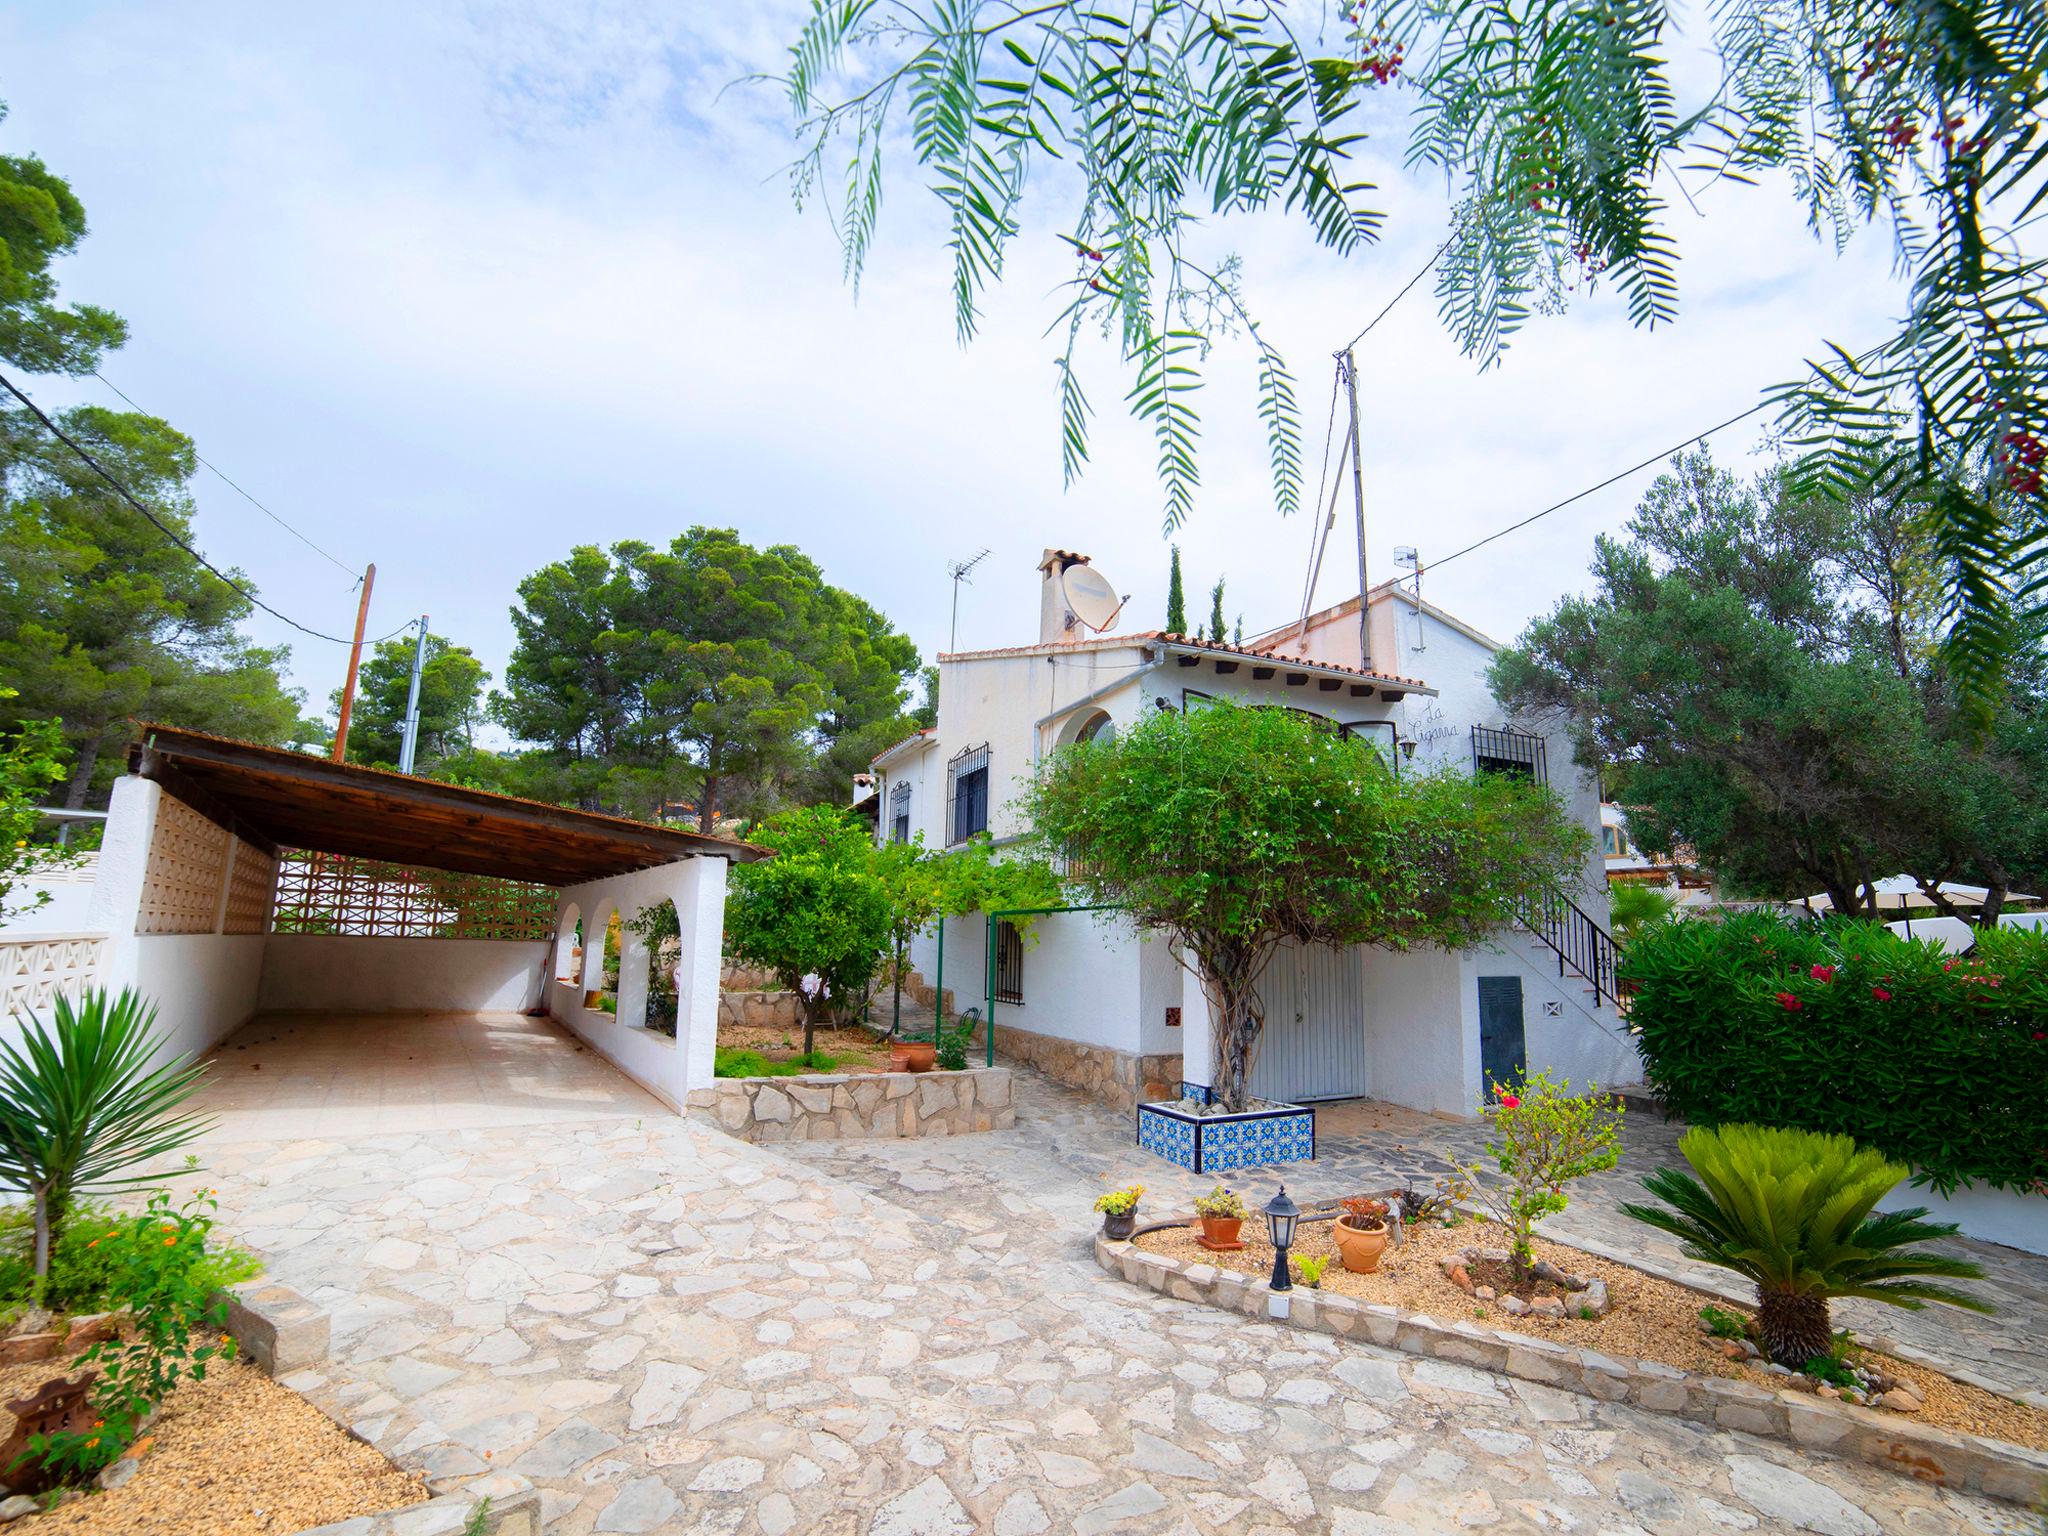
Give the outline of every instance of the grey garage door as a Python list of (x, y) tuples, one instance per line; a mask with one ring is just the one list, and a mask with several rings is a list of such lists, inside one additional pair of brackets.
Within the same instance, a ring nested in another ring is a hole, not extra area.
[(1251, 1072), (1251, 1089), (1256, 1096), (1286, 1103), (1361, 1097), (1367, 1092), (1362, 959), (1359, 949), (1288, 945), (1275, 955), (1259, 984), (1266, 1009), (1265, 1032)]

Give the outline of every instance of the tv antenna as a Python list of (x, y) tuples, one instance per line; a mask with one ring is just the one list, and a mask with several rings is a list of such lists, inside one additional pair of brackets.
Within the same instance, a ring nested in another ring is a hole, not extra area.
[(1421, 598), (1423, 567), (1417, 548), (1409, 546), (1397, 546), (1394, 551), (1394, 560), (1397, 566), (1412, 571), (1415, 604), (1416, 634), (1415, 649), (1419, 651), (1426, 649)]
[(963, 561), (949, 562), (947, 569), (953, 585), (952, 612), (948, 651), (957, 650), (957, 623), (959, 587), (963, 581), (971, 583), (971, 572), (979, 563), (990, 555), (991, 550), (985, 546), (979, 553)]

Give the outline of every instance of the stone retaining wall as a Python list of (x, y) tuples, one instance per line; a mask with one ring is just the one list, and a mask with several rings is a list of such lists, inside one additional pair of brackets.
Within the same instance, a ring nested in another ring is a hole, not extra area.
[(942, 1136), (1005, 1129), (1015, 1124), (1010, 1071), (999, 1067), (961, 1071), (856, 1075), (828, 1074), (771, 1078), (725, 1078), (688, 1094), (689, 1111), (742, 1140), (758, 1143), (817, 1140)]
[(800, 1029), (802, 1025), (802, 1009), (800, 996), (793, 992), (759, 989), (728, 989), (721, 991), (718, 1006), (718, 1023), (720, 1027), (743, 1025)]
[[(1285, 1297), (1285, 1324), (1452, 1362), (1726, 1429), (1788, 1440), (1809, 1451), (1877, 1464), (1928, 1482), (2029, 1506), (2048, 1477), (2048, 1453), (1918, 1423), (1899, 1413), (1872, 1410), (1790, 1389), (1774, 1391), (1750, 1382), (1691, 1373), (1661, 1363), (1626, 1359), (1462, 1320), (1451, 1322), (1386, 1304), (1368, 1303), (1341, 1294), (1295, 1287)], [(1267, 1319), (1275, 1295), (1262, 1278), (1208, 1264), (1189, 1262), (1096, 1235), (1097, 1264), (1108, 1272), (1175, 1298)]]
[(1026, 1064), (1062, 1083), (1078, 1088), (1113, 1108), (1130, 1109), (1140, 1102), (1176, 1097), (1183, 1063), (1179, 1054), (1135, 1055), (1106, 1047), (1028, 1031), (999, 1021), (996, 1036), (996, 1054)]

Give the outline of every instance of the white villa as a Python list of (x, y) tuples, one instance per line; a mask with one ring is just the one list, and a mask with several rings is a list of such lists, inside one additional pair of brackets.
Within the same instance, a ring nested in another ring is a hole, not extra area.
[[(1064, 576), (1087, 556), (1051, 549), (1042, 556), (1040, 632), (1031, 645), (941, 655), (937, 723), (876, 757), (868, 792), (882, 839), (922, 834), (926, 846), (943, 850), (987, 831), (999, 844), (1022, 831), (1009, 804), (1018, 783), (1050, 749), (1217, 696), (1311, 712), (1378, 745), (1397, 772), (1486, 769), (1528, 774), (1556, 789), (1593, 836), (1580, 898), (1572, 908), (1531, 914), (1532, 926), (1502, 930), (1490, 946), (1460, 952), (1302, 949), (1277, 961), (1264, 980), (1268, 1024), (1251, 1083), (1258, 1096), (1291, 1103), (1369, 1097), (1431, 1111), (1473, 1114), (1489, 1080), (1544, 1067), (1579, 1084), (1639, 1084), (1641, 1061), (1615, 1006), (1597, 786), (1561, 733), (1533, 734), (1503, 716), (1484, 679), (1496, 642), (1390, 583), (1370, 592), (1370, 665), (1366, 664), (1357, 597), (1240, 647), (1160, 632), (1092, 634), (1068, 609)], [(1161, 939), (1134, 934), (1106, 913), (1065, 912), (1038, 918), (1030, 944), (1005, 922), (990, 936), (980, 913), (953, 920), (916, 944), (911, 958), (924, 978), (994, 1011), (997, 1049), (1117, 1104), (1174, 1096), (1181, 1081), (1207, 1078), (1209, 1028), (1202, 990)]]

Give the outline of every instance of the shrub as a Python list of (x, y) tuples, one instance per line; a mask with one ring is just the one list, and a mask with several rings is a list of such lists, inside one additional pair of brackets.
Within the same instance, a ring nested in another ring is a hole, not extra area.
[(205, 1116), (178, 1112), (204, 1076), (204, 1066), (183, 1062), (153, 1069), (155, 1009), (130, 988), (113, 997), (99, 988), (85, 993), (77, 1005), (61, 993), (55, 998), (53, 1031), (31, 1015), (22, 1019), (19, 1043), (0, 1041), (0, 1186), (24, 1191), (33, 1203), (33, 1270), (39, 1282), (47, 1279), (52, 1251), (77, 1196), (89, 1189), (133, 1187), (151, 1179), (136, 1168), (189, 1142), (212, 1123)]
[[(131, 1219), (97, 1203), (80, 1203), (73, 1208), (54, 1245), (40, 1303), (56, 1312), (78, 1314), (112, 1310), (122, 1304), (115, 1293), (115, 1249), (101, 1240), (126, 1227)], [(33, 1215), (27, 1206), (15, 1206), (0, 1212), (0, 1307), (22, 1307), (34, 1300)], [(217, 1288), (245, 1281), (260, 1272), (261, 1266), (253, 1254), (236, 1246), (209, 1246), (200, 1262), (210, 1286)]]
[(1122, 1215), (1135, 1210), (1144, 1189), (1143, 1185), (1133, 1185), (1106, 1192), (1098, 1197), (1093, 1206), (1097, 1212), (1109, 1215)]
[(145, 1417), (185, 1379), (203, 1380), (209, 1361), (235, 1351), (231, 1337), (196, 1345), (193, 1335), (225, 1325), (226, 1302), (220, 1299), (207, 1244), (215, 1201), (205, 1192), (178, 1208), (165, 1190), (154, 1193), (146, 1210), (94, 1241), (109, 1252), (109, 1299), (130, 1313), (132, 1331), (95, 1344), (72, 1363), (98, 1371), (91, 1398), (97, 1421), (90, 1429), (30, 1437), (28, 1454), (62, 1481), (84, 1481), (117, 1459), (134, 1439)]
[(1915, 1249), (1924, 1242), (1954, 1235), (1956, 1226), (1926, 1222), (1922, 1207), (1873, 1216), (1874, 1205), (1906, 1176), (1905, 1168), (1846, 1138), (1796, 1130), (1733, 1125), (1688, 1130), (1678, 1147), (1699, 1178), (1662, 1168), (1643, 1181), (1664, 1206), (1623, 1205), (1624, 1213), (1681, 1239), (1686, 1256), (1739, 1273), (1757, 1285), (1757, 1339), (1771, 1359), (1794, 1370), (1833, 1350), (1830, 1298), (1861, 1297), (1915, 1310), (1931, 1300), (1986, 1313), (1990, 1306), (1935, 1280), (1983, 1276), (1975, 1263)]
[(1616, 1167), (1622, 1110), (1618, 1099), (1593, 1093), (1572, 1095), (1569, 1080), (1553, 1083), (1546, 1071), (1511, 1085), (1495, 1084), (1496, 1099), (1485, 1108), (1497, 1134), (1487, 1147), (1507, 1184), (1496, 1188), (1479, 1179), (1476, 1168), (1464, 1170), (1477, 1197), (1510, 1233), (1509, 1250), (1517, 1272), (1525, 1276), (1533, 1262), (1532, 1230), (1537, 1221), (1567, 1209), (1566, 1185), (1577, 1178)]
[(1308, 1255), (1290, 1254), (1291, 1262), (1302, 1283), (1309, 1288), (1319, 1288), (1321, 1279), (1333, 1256), (1327, 1253), (1320, 1255)]
[(1699, 1317), (1712, 1337), (1730, 1340), (1740, 1340), (1747, 1337), (1748, 1329), (1746, 1320), (1739, 1315), (1709, 1303), (1699, 1309)]
[(1946, 1194), (1962, 1183), (2048, 1191), (2048, 933), (2014, 928), (1985, 931), (1969, 959), (1949, 956), (1935, 943), (1906, 940), (1875, 924), (1851, 920), (1791, 921), (1772, 914), (1740, 914), (1650, 927), (1627, 950), (1619, 975), (1635, 991), (1630, 1010), (1651, 1083), (1671, 1108), (1696, 1125), (1739, 1123), (1789, 1126), (1849, 1137), (1911, 1167), (1915, 1180)]

